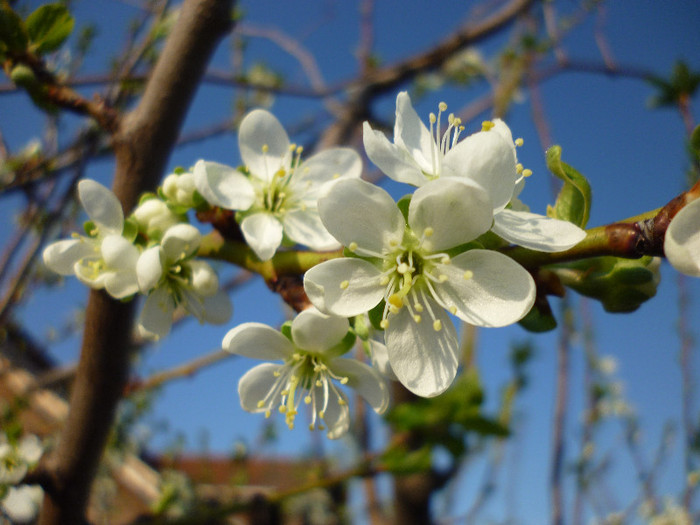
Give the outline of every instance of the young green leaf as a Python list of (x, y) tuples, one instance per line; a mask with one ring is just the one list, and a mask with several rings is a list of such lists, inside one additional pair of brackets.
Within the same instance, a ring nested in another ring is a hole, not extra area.
[(26, 50), (28, 42), (27, 30), (22, 20), (12, 9), (5, 7), (0, 7), (0, 52), (18, 52)]
[(561, 146), (553, 146), (546, 151), (546, 161), (548, 169), (557, 177), (563, 180), (564, 184), (553, 207), (548, 208), (548, 215), (554, 218), (568, 221), (584, 229), (589, 219), (591, 202), (591, 190), (587, 179), (572, 167), (561, 160)]
[(44, 5), (38, 8), (27, 17), (26, 22), (27, 29), (34, 51), (39, 54), (50, 52), (58, 49), (72, 32), (74, 25), (74, 19), (64, 5), (56, 3)]

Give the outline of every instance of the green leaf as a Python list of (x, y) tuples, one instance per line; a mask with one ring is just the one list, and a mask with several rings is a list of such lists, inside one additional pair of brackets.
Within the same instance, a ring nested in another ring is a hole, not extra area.
[(518, 322), (522, 327), (527, 330), (534, 333), (541, 333), (553, 330), (557, 327), (557, 322), (553, 314), (547, 298), (543, 296), (542, 298), (538, 297), (535, 304), (528, 314)]
[(554, 218), (568, 221), (584, 229), (590, 216), (591, 196), (591, 190), (587, 179), (572, 167), (561, 160), (561, 146), (553, 146), (546, 151), (546, 161), (548, 169), (557, 177), (564, 181), (564, 185), (561, 190), (554, 206), (548, 210), (548, 215)]
[(40, 54), (50, 52), (59, 48), (72, 32), (74, 25), (74, 19), (63, 4), (54, 3), (41, 6), (29, 15), (26, 20), (26, 27), (33, 46), (36, 53)]
[(0, 10), (0, 45), (0, 51), (20, 52), (26, 50), (28, 43), (28, 39), (27, 30), (21, 18), (11, 8), (2, 7)]

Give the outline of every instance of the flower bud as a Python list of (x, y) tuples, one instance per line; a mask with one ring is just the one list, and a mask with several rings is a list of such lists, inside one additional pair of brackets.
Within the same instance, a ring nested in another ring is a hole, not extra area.
[(181, 174), (169, 174), (164, 180), (162, 186), (164, 194), (171, 203), (182, 206), (189, 207), (194, 207), (194, 194), (195, 190), (194, 177), (192, 173), (186, 172)]
[(170, 227), (180, 222), (179, 217), (169, 209), (167, 205), (161, 200), (153, 198), (145, 201), (136, 208), (133, 213), (133, 217), (137, 222), (139, 226), (139, 230), (146, 233), (149, 237), (154, 236), (159, 236)]

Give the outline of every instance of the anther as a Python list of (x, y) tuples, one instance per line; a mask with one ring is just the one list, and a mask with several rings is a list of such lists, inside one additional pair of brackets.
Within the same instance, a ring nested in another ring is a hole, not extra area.
[(532, 170), (528, 169), (524, 169), (522, 173), (524, 177), (530, 177), (532, 174), (533, 173)]
[(397, 294), (393, 294), (388, 298), (389, 304), (399, 309), (403, 306), (403, 301), (400, 296), (399, 297)]
[(441, 282), (442, 283), (447, 281), (448, 280), (448, 276), (445, 274), (440, 274), (438, 277), (439, 282)]
[(268, 144), (263, 144), (262, 148), (261, 149), (263, 153), (267, 153), (269, 151), (269, 147)]
[(473, 273), (471, 270), (467, 270), (463, 273), (463, 277), (465, 280), (469, 280), (473, 278)]
[(354, 252), (357, 250), (358, 246), (356, 242), (354, 241), (353, 241), (348, 245), (348, 249), (352, 252)]
[(416, 302), (414, 305), (414, 309), (418, 312), (422, 312), (424, 311), (424, 307), (420, 303)]
[(389, 325), (389, 321), (387, 319), (383, 319), (380, 323), (380, 326), (381, 328), (386, 330), (387, 329)]
[(349, 377), (342, 377), (340, 381), (341, 384), (344, 385), (348, 383), (349, 379)]
[(416, 323), (420, 323), (422, 318), (420, 315), (416, 314), (413, 317), (413, 318)]
[(265, 405), (264, 400), (259, 400), (257, 404), (257, 408), (261, 408)]
[(347, 280), (345, 280), (340, 283), (340, 288), (344, 290), (346, 290), (349, 286), (349, 281)]
[(307, 395), (304, 399), (304, 403), (308, 405), (309, 404), (310, 404), (312, 400), (311, 396)]
[(440, 102), (438, 106), (440, 111), (446, 111), (448, 106), (447, 105), (445, 102)]
[(426, 237), (429, 237), (433, 235), (434, 233), (434, 229), (431, 227), (427, 227), (423, 232)]
[(518, 138), (515, 140), (515, 144), (518, 148), (519, 147), (523, 146), (524, 142), (523, 138)]
[(492, 121), (483, 121), (482, 124), (482, 131), (488, 131), (492, 129), (495, 125)]
[(442, 327), (442, 324), (440, 320), (435, 320), (433, 323), (433, 329), (436, 331), (441, 331)]
[(449, 307), (449, 310), (452, 315), (456, 315), (457, 311), (457, 310), (456, 306), (453, 305)]
[(522, 173), (524, 168), (522, 164), (521, 163), (517, 163), (516, 166), (516, 173), (520, 174)]

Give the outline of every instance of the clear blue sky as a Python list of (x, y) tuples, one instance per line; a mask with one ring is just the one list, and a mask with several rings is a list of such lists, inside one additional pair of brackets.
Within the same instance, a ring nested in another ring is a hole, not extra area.
[[(593, 187), (592, 227), (662, 206), (682, 189), (686, 164), (683, 125), (677, 113), (670, 110), (649, 111), (645, 105), (652, 88), (639, 80), (569, 72), (543, 83), (541, 93), (553, 141), (563, 147), (563, 158), (587, 176)], [(531, 340), (537, 352), (530, 368), (531, 383), (518, 403), (518, 432), (507, 455), (503, 487), (514, 486), (500, 492), (484, 515), (497, 520), (505, 518), (509, 504), (519, 510), (518, 523), (538, 525), (547, 517), (547, 478), (549, 465), (550, 423), (553, 410), (556, 333), (535, 336), (518, 327), (480, 331), (478, 357), (489, 407), (495, 407), (500, 387), (511, 377), (507, 359), (510, 343)], [(591, 304), (598, 351), (619, 361), (617, 377), (624, 383), (627, 400), (638, 410), (643, 430), (642, 449), (649, 461), (667, 421), (680, 422), (680, 378), (676, 326), (678, 311), (676, 275), (665, 262), (657, 297), (632, 315), (607, 315), (597, 303)], [(592, 17), (566, 37), (563, 46), (570, 58), (602, 62), (592, 34), (600, 27), (618, 64), (669, 74), (675, 60), (685, 59), (692, 68), (700, 68), (700, 4), (692, 0), (659, 3), (652, 0), (611, 1), (602, 19)], [(151, 422), (168, 420), (168, 433), (158, 433), (152, 442), (155, 447), (167, 446), (176, 432), (185, 435), (188, 449), (197, 450), (205, 432), (212, 451), (228, 452), (237, 438), (253, 445), (260, 431), (261, 416), (242, 412), (235, 392), (239, 376), (255, 363), (239, 357), (166, 387), (155, 403)], [(249, 25), (276, 27), (301, 41), (318, 59), (319, 68), (328, 84), (350, 78), (358, 71), (352, 51), (357, 47), (357, 2), (329, 1), (282, 2), (269, 0), (240, 2)], [(416, 53), (446, 36), (465, 20), (465, 6), (474, 2), (376, 1), (376, 54), (385, 63)], [(199, 327), (191, 320), (167, 340), (147, 351), (138, 369), (141, 376), (188, 361), (217, 348), (227, 329), (250, 320), (278, 325), (286, 314), (281, 302), (258, 281), (247, 284), (234, 294), (234, 315), (229, 327)], [(520, 161), (535, 172), (521, 198), (535, 211), (543, 213), (550, 198), (550, 183), (532, 119), (529, 94), (525, 91), (506, 119), (515, 135), (526, 140), (519, 152)], [(123, 46), (125, 26), (137, 11), (125, 1), (74, 2), (78, 24), (92, 19), (100, 25), (95, 54), (85, 63), (85, 72), (101, 71), (108, 58)], [(39, 293), (20, 310), (34, 334), (43, 340), (49, 328), (65, 322), (70, 313), (67, 305), (77, 308), (85, 302), (87, 291), (72, 278), (59, 290)], [(1, 127), (10, 147), (18, 147), (39, 131), (39, 121), (22, 95), (0, 96)], [(627, 455), (614, 453), (623, 446), (620, 425), (607, 424), (600, 451), (612, 451), (616, 457), (610, 482), (621, 505), (629, 501), (637, 491)], [(240, 161), (235, 136), (228, 135), (211, 141), (182, 148), (174, 154), (169, 167), (192, 165), (199, 157), (235, 165)], [(186, 131), (214, 123), (231, 108), (231, 90), (223, 87), (202, 87), (188, 119)], [(306, 82), (297, 62), (270, 42), (251, 39), (247, 64), (262, 61), (281, 70), (292, 85)], [(576, 449), (580, 425), (582, 353), (577, 347), (572, 356), (572, 402), (568, 423), (572, 455)], [(424, 118), (442, 99), (456, 112), (485, 90), (483, 86), (472, 89), (444, 89), (426, 97), (417, 106)], [(302, 425), (290, 433), (279, 419), (280, 440), (271, 450), (282, 455), (304, 452), (317, 444)], [(306, 99), (279, 97), (270, 109), (286, 124), (292, 126), (318, 106)], [(683, 480), (680, 426), (671, 457), (659, 482), (666, 492), (677, 493)], [(49, 348), (60, 362), (73, 362), (79, 344), (73, 340)], [(686, 279), (692, 302), (687, 316), (692, 322), (700, 313), (700, 281)], [(88, 169), (88, 176), (110, 183), (112, 163), (99, 161)], [(465, 502), (480, 479), (479, 463), (464, 474)], [(394, 92), (377, 105), (376, 112), (393, 122)], [(227, 48), (231, 42), (223, 42), (213, 65), (228, 69)], [(478, 48), (487, 60), (499, 48), (501, 41)], [(410, 189), (393, 184), (385, 186), (397, 197)], [(575, 2), (554, 3), (561, 11), (571, 12)], [(695, 378), (700, 377), (700, 358), (694, 357)], [(69, 118), (63, 128), (70, 130), (74, 122)], [(6, 238), (6, 227), (0, 228), (0, 238)], [(482, 116), (467, 129), (477, 128)], [(6, 225), (9, 207), (3, 207)]]

